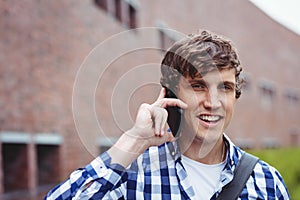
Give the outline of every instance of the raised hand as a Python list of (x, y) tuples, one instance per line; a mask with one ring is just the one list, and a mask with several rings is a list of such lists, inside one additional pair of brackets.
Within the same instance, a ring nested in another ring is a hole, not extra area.
[(156, 101), (152, 104), (148, 104), (144, 103), (140, 107), (137, 114), (134, 126), (129, 130), (124, 133), (113, 147), (109, 151), (113, 161), (115, 161), (125, 166), (131, 163), (138, 155), (142, 154), (145, 150), (151, 146), (158, 146), (166, 142), (171, 141), (175, 139), (172, 133), (167, 132), (168, 127), (167, 122), (168, 113), (165, 108), (169, 106), (177, 106), (183, 109), (187, 109), (187, 105), (182, 101), (178, 99), (172, 98), (165, 98), (165, 94), (166, 92), (164, 88), (162, 88), (158, 97)]

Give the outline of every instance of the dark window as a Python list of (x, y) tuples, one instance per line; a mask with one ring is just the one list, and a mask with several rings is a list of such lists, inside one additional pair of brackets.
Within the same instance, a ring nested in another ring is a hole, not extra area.
[(102, 138), (101, 136), (98, 140), (99, 149), (100, 153), (102, 153), (106, 151), (110, 148), (111, 148), (112, 145), (115, 144), (118, 138), (112, 137), (108, 137)]
[(128, 23), (129, 27), (129, 28), (133, 29), (137, 27), (136, 18), (136, 10), (133, 6), (129, 4), (129, 25)]
[(37, 145), (37, 153), (38, 173), (38, 185), (42, 185), (46, 184), (55, 183), (59, 181), (59, 165), (60, 167), (59, 160), (59, 146), (55, 145)]
[(121, 0), (114, 0), (115, 2), (115, 16), (121, 23), (122, 21), (122, 9), (121, 2), (122, 4)]
[(299, 140), (300, 136), (299, 138), (300, 134), (299, 129), (295, 128), (292, 128), (289, 133), (290, 135), (290, 142), (291, 146), (298, 146), (299, 144)]
[(263, 98), (266, 98), (272, 100), (270, 99), (274, 98), (275, 92), (272, 88), (266, 87), (261, 87), (261, 91)]
[(3, 143), (2, 146), (3, 169), (4, 178), (3, 182), (4, 186), (4, 192), (8, 192), (17, 190), (28, 189), (28, 184), (29, 180), (28, 173), (28, 158), (27, 154), (28, 150), (28, 146), (25, 144), (19, 144)]
[(107, 14), (110, 14), (117, 19), (120, 23), (128, 28), (133, 29), (137, 28), (137, 11), (136, 7), (137, 7), (136, 3), (131, 2), (122, 0), (115, 0), (111, 1), (105, 0), (95, 0), (95, 4), (99, 7), (107, 12)]
[(289, 90), (291, 91), (287, 91), (285, 94), (285, 98), (287, 99), (287, 103), (291, 106), (293, 106), (297, 104), (298, 104), (299, 100), (299, 97), (297, 93), (293, 91)]
[(164, 29), (159, 29), (159, 33), (160, 43), (161, 51), (165, 52), (170, 46), (174, 44), (175, 40), (175, 38), (174, 40), (171, 36), (170, 37)]
[(261, 102), (264, 109), (265, 108), (266, 110), (270, 110), (272, 104), (273, 104), (275, 97), (276, 91), (274, 85), (274, 84), (267, 82), (262, 82), (260, 85)]
[(107, 1), (108, 0), (95, 0), (95, 3), (101, 8), (106, 11), (108, 10)]
[(243, 73), (239, 76), (241, 76), (242, 90), (245, 91), (249, 91), (251, 88), (251, 83), (250, 76), (248, 74), (244, 73)]
[(105, 145), (101, 145), (100, 148), (100, 153), (102, 153), (108, 150), (111, 146)]

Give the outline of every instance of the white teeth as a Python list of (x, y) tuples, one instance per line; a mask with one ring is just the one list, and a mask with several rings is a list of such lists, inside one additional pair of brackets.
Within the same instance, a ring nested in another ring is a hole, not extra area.
[(205, 121), (214, 122), (214, 121), (218, 121), (220, 118), (220, 116), (213, 115), (215, 116), (207, 115), (201, 115), (200, 118), (201, 119)]

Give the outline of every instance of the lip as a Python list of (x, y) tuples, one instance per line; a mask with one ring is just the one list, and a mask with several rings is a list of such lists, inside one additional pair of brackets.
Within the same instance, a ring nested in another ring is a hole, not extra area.
[[(223, 119), (224, 117), (222, 115), (209, 113), (204, 113), (200, 114), (196, 117), (198, 118), (201, 125), (206, 128), (214, 128), (218, 126), (219, 126), (219, 125)], [(209, 118), (213, 119), (216, 118), (216, 120), (214, 121), (203, 120), (205, 119), (203, 118)]]

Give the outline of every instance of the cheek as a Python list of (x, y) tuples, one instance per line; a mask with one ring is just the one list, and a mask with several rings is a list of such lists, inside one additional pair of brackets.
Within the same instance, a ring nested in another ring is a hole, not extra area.
[(197, 102), (197, 98), (198, 98), (196, 94), (192, 89), (188, 87), (186, 88), (182, 87), (178, 87), (177, 96), (180, 99), (187, 104), (191, 106), (194, 106)]
[(195, 109), (186, 109), (184, 112), (183, 119), (184, 117), (184, 122), (185, 126), (189, 127), (194, 129), (194, 127), (198, 127), (198, 117), (197, 119), (196, 114), (194, 110)]
[(225, 104), (225, 108), (226, 114), (227, 114), (229, 118), (231, 118), (233, 114), (235, 105), (235, 100), (230, 100), (232, 101), (227, 101), (226, 106)]
[(188, 105), (188, 109), (194, 110), (196, 106), (197, 107), (199, 104), (199, 94), (198, 96), (194, 94), (196, 93), (192, 92), (190, 93), (186, 93), (185, 95), (181, 95), (180, 99)]

